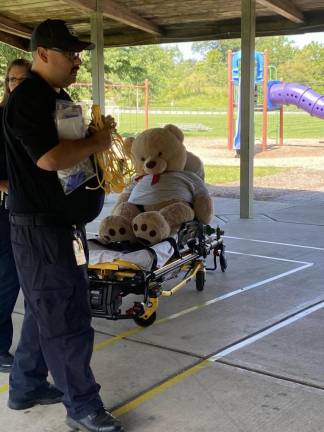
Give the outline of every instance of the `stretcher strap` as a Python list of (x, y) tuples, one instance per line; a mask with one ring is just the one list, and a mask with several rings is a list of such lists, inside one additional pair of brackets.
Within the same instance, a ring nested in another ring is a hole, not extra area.
[(164, 240), (165, 241), (169, 242), (173, 249), (174, 250), (173, 255), (174, 258), (179, 258), (181, 257), (177, 242), (173, 237), (169, 237)]
[(158, 259), (156, 251), (150, 247), (143, 247), (142, 245), (142, 249), (144, 249), (150, 252), (152, 256), (153, 260), (151, 267), (151, 271), (154, 271), (157, 267), (157, 266)]
[(94, 239), (90, 239), (87, 241), (101, 246), (109, 247), (109, 250), (125, 253), (129, 253), (138, 251), (143, 249), (143, 245), (137, 243), (137, 244), (130, 243), (129, 241), (113, 242), (108, 245), (105, 243), (96, 238)]

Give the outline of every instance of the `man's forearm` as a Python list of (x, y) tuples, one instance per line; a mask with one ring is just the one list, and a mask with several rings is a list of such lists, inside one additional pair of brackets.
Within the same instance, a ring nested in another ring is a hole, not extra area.
[(78, 163), (82, 161), (97, 151), (96, 146), (95, 140), (91, 137), (83, 139), (77, 140), (61, 140), (57, 145), (44, 155), (37, 161), (37, 165), (41, 168), (45, 170), (51, 171), (55, 171), (64, 169), (72, 167)]

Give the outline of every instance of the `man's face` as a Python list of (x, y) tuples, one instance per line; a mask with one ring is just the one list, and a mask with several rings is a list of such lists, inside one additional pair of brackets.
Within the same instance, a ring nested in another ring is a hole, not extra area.
[(52, 81), (55, 87), (64, 88), (68, 86), (76, 81), (79, 68), (82, 63), (79, 52), (73, 52), (65, 51), (55, 48), (50, 49), (46, 49), (47, 53), (48, 65), (49, 70), (51, 75)]

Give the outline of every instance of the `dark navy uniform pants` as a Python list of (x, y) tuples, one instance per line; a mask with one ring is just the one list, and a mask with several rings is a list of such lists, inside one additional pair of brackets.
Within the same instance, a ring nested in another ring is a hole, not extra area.
[(72, 244), (75, 232), (78, 232), (86, 249), (84, 227), (76, 231), (73, 227), (12, 225), (11, 232), (12, 245), (21, 286), (25, 298), (26, 308), (20, 341), (15, 356), (14, 364), (10, 377), (10, 400), (25, 400), (30, 393), (45, 385), (48, 369), (52, 374), (56, 387), (64, 393), (63, 401), (70, 416), (76, 419), (82, 418), (103, 405), (99, 395), (100, 386), (96, 383), (90, 367), (90, 362), (93, 349), (94, 333), (90, 325), (91, 317), (89, 303), (87, 270), (86, 265), (77, 266)]
[(3, 204), (0, 208), (0, 354), (4, 354), (8, 352), (12, 344), (13, 330), (12, 320), (11, 316), (16, 302), (19, 291), (19, 283), (11, 243), (10, 235), (9, 212), (5, 209)]

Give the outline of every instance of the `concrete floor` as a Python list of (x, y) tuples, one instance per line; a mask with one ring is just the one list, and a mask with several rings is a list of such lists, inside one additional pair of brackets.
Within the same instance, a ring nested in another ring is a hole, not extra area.
[[(323, 279), (324, 232), (323, 227), (324, 193), (311, 198), (254, 203), (254, 219), (244, 220), (239, 219), (239, 200), (216, 197), (215, 204), (217, 215), (214, 222), (223, 225), (229, 266), (226, 272), (208, 272), (205, 290), (197, 293), (193, 283), (173, 298), (162, 298), (158, 312), (158, 320), (152, 327), (145, 329), (139, 328), (131, 321), (110, 322), (99, 319), (93, 320), (96, 336), (92, 365), (95, 375), (102, 387), (101, 394), (108, 408), (114, 411), (129, 432), (217, 432), (319, 432), (324, 430), (324, 302)], [(0, 373), (0, 430), (6, 432), (65, 432), (69, 430), (64, 423), (65, 411), (62, 405), (44, 407), (38, 406), (23, 412), (15, 412), (6, 408), (8, 375)], [(23, 315), (21, 297), (14, 313), (16, 346)], [(89, 232), (96, 232), (98, 225), (96, 221), (88, 226)], [(103, 212), (109, 212), (111, 197)]]

